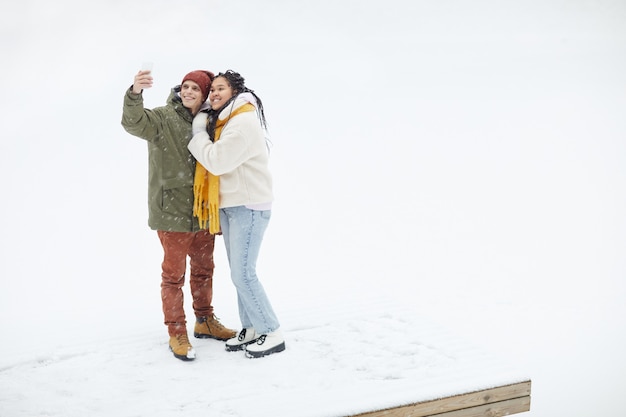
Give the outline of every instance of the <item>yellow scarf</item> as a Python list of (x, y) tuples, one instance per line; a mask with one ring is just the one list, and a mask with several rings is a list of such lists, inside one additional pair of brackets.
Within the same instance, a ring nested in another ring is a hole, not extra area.
[[(219, 176), (215, 176), (204, 168), (201, 164), (197, 162), (194, 180), (194, 203), (193, 214), (198, 218), (199, 224), (202, 229), (206, 229), (207, 221), (209, 224), (209, 233), (216, 234), (220, 232), (219, 207)], [(254, 111), (255, 107), (251, 103), (246, 103), (235, 110), (224, 120), (217, 119), (215, 131), (214, 142), (218, 141), (222, 130), (225, 124), (233, 117), (241, 113), (249, 111)]]

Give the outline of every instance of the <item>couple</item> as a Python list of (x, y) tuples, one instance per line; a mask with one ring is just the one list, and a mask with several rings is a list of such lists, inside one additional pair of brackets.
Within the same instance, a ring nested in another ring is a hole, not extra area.
[[(182, 360), (195, 360), (195, 353), (187, 334), (182, 287), (184, 283), (187, 257), (190, 265), (190, 286), (196, 319), (194, 337), (226, 340), (226, 351), (245, 351), (247, 357), (256, 358), (283, 351), (285, 346), (279, 323), (262, 285), (256, 276), (256, 263), (265, 230), (271, 217), (272, 187), (264, 130), (266, 125), (262, 102), (254, 92), (246, 87), (242, 75), (230, 70), (216, 76), (210, 71), (196, 70), (185, 75), (180, 85), (173, 88), (165, 106), (149, 109), (144, 109), (142, 92), (154, 84), (151, 72), (142, 70), (135, 75), (133, 85), (125, 92), (122, 125), (127, 132), (147, 141), (149, 154), (149, 227), (157, 232), (164, 251), (161, 290), (164, 319), (170, 337), (169, 346), (175, 357)], [(237, 332), (224, 327), (214, 315), (212, 303), (213, 252), (216, 233), (223, 236), (233, 281), (237, 291), (241, 330)]]

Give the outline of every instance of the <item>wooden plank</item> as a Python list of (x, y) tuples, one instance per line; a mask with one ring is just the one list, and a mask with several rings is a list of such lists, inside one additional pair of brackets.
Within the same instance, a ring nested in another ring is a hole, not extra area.
[(531, 381), (525, 381), (519, 383), (502, 386), (428, 401), (421, 402), (389, 409), (370, 412), (359, 414), (352, 417), (427, 417), (431, 416), (444, 417), (496, 417), (529, 411), (530, 403)]
[(415, 410), (412, 410), (410, 406), (397, 408), (366, 414), (368, 416), (401, 417), (501, 417), (523, 412), (530, 410), (530, 397), (527, 396), (518, 398), (494, 403), (487, 404), (480, 406), (462, 409), (443, 413), (426, 415), (421, 413), (415, 414)]

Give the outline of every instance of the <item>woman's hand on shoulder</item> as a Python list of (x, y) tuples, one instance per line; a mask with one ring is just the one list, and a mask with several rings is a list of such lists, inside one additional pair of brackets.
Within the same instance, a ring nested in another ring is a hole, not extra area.
[(205, 131), (206, 131), (207, 121), (208, 117), (208, 113), (204, 112), (199, 112), (194, 118), (192, 124), (192, 129), (193, 135), (195, 135), (200, 132)]

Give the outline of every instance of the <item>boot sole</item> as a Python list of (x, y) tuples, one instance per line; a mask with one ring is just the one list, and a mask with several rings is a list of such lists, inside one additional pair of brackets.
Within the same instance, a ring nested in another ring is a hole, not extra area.
[(201, 333), (194, 333), (194, 337), (200, 339), (213, 339), (221, 341), (226, 341), (236, 336), (236, 334), (235, 334), (231, 337), (224, 338), (220, 338), (215, 336)]
[(181, 355), (174, 353), (170, 346), (170, 351), (173, 353), (174, 357), (180, 360), (185, 361), (191, 361), (195, 360), (195, 357), (190, 358), (185, 355)]
[(286, 347), (284, 342), (281, 343), (271, 348), (263, 351), (254, 351), (246, 350), (246, 356), (249, 358), (259, 358), (267, 356), (271, 354), (280, 352), (284, 351)]
[(248, 342), (240, 344), (241, 345), (225, 345), (225, 347), (226, 351), (230, 352), (234, 352), (244, 350), (245, 347), (256, 342), (259, 339), (255, 339)]

